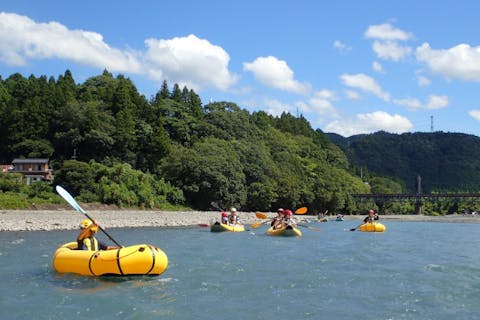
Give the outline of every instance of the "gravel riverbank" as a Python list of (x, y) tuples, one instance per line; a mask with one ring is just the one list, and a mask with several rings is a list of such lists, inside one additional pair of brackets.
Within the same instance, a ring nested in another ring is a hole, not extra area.
[[(177, 211), (173, 212), (169, 211), (139, 210), (108, 210), (96, 211), (94, 210), (87, 213), (94, 219), (104, 228), (137, 227), (164, 227), (191, 226), (208, 223), (215, 220), (220, 217), (219, 211)], [(75, 211), (74, 210), (0, 210), (0, 231), (36, 231), (67, 230), (78, 229), (79, 222), (84, 219), (84, 215)], [(438, 216), (440, 217), (417, 215), (389, 215), (380, 217), (382, 221), (424, 221), (447, 222), (457, 222), (476, 223), (480, 222), (480, 216), (458, 215)], [(253, 212), (239, 212), (242, 223), (249, 224), (259, 221)], [(306, 215), (296, 215), (296, 220), (301, 222), (308, 218), (313, 222), (315, 217)], [(363, 215), (356, 216), (345, 216), (346, 221), (363, 219)], [(268, 216), (273, 217), (275, 213), (269, 213)], [(329, 217), (331, 221), (336, 217)]]

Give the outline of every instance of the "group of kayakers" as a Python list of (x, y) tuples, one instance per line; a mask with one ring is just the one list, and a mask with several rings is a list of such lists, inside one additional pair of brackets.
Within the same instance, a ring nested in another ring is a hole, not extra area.
[[(297, 227), (296, 221), (292, 218), (293, 212), (288, 209), (279, 208), (277, 211), (277, 216), (271, 220), (271, 225), (273, 229), (277, 229), (282, 227), (289, 226)], [(237, 209), (233, 206), (230, 210), (230, 214), (222, 210), (221, 217), (221, 223), (228, 225), (241, 225), (239, 217), (237, 213)]]
[[(119, 247), (108, 246), (95, 238), (95, 235), (98, 231), (99, 227), (96, 222), (89, 219), (84, 219), (80, 224), (80, 232), (77, 238), (77, 250), (92, 250), (92, 251), (116, 249)], [(277, 211), (277, 216), (273, 218), (270, 224), (274, 229), (279, 229), (288, 226), (297, 227), (297, 223), (292, 217), (293, 212), (288, 209), (279, 208)], [(230, 214), (224, 211), (221, 212), (221, 223), (229, 225), (241, 225), (240, 220), (235, 207), (231, 207), (230, 210)], [(363, 220), (364, 223), (369, 223), (380, 220), (378, 214), (372, 209), (370, 209), (367, 216)]]

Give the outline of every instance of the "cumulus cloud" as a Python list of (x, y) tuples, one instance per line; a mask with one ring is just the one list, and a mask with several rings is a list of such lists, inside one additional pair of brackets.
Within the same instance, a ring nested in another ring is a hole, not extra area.
[(432, 73), (441, 75), (448, 79), (457, 79), (465, 81), (480, 81), (480, 46), (472, 47), (467, 44), (460, 44), (449, 49), (439, 50), (432, 49), (428, 43), (424, 43), (416, 49), (416, 56), (417, 60), (425, 64)]
[(449, 102), (448, 96), (444, 95), (429, 95), (428, 100), (426, 104), (426, 108), (429, 109), (439, 109), (444, 108), (448, 106)]
[(369, 26), (365, 33), (365, 37), (368, 38), (385, 40), (389, 40), (404, 41), (408, 40), (412, 38), (412, 34), (409, 33), (397, 28), (394, 28), (390, 23), (383, 23), (385, 24), (375, 25)]
[(245, 62), (243, 65), (244, 70), (252, 72), (257, 80), (266, 86), (269, 87), (282, 90), (293, 93), (305, 95), (311, 91), (311, 85), (308, 83), (303, 83), (294, 79), (294, 73), (292, 70), (284, 60), (280, 60), (272, 56), (266, 57), (259, 57), (252, 62)]
[(401, 43), (398, 42), (410, 40), (413, 36), (409, 33), (394, 27), (388, 23), (369, 26), (365, 34), (366, 38), (374, 39), (372, 47), (378, 58), (386, 60), (398, 61), (411, 54), (413, 50), (411, 47), (399, 44)]
[(376, 53), (377, 57), (385, 60), (389, 60), (398, 61), (411, 54), (412, 52), (412, 48), (407, 46), (401, 46), (398, 42), (392, 41), (374, 41), (373, 46), (373, 51)]
[(342, 42), (338, 40), (335, 40), (333, 44), (333, 47), (338, 50), (342, 53), (347, 53), (353, 49), (349, 46), (348, 46)]
[(362, 90), (373, 94), (382, 99), (386, 101), (390, 101), (390, 96), (388, 92), (383, 91), (380, 85), (378, 85), (376, 81), (372, 78), (362, 73), (358, 74), (345, 74), (341, 75), (341, 80), (346, 86)]
[(345, 95), (348, 99), (353, 100), (360, 100), (361, 98), (360, 94), (358, 92), (351, 90), (345, 90)]
[(435, 109), (439, 109), (447, 107), (449, 103), (449, 98), (445, 95), (429, 95), (426, 102), (422, 103), (419, 99), (413, 98), (394, 99), (393, 102), (398, 105), (403, 106), (409, 109), (415, 110), (416, 109), (428, 109), (430, 110)]
[[(264, 103), (267, 108), (266, 108), (265, 112), (274, 116), (278, 116), (282, 114), (284, 112), (288, 112), (293, 113), (293, 111), (294, 107), (288, 104), (282, 102), (276, 99), (272, 99), (268, 98), (269, 99), (265, 99)], [(262, 106), (263, 110), (264, 106)]]
[(236, 82), (236, 76), (231, 74), (228, 69), (229, 57), (226, 51), (204, 39), (200, 39), (194, 35), (190, 35), (186, 37), (178, 37), (166, 40), (162, 39), (147, 39), (145, 42), (147, 49), (145, 56), (146, 64), (149, 66), (148, 73), (151, 78), (158, 80), (166, 79), (185, 84), (198, 90), (205, 86), (212, 86), (222, 90), (226, 90)]
[(317, 115), (322, 115), (320, 116), (328, 115), (332, 117), (336, 116), (337, 112), (332, 102), (337, 99), (336, 94), (332, 91), (324, 89), (316, 92), (308, 101), (312, 111)]
[(476, 109), (472, 110), (471, 109), (468, 113), (471, 117), (475, 119), (475, 120), (480, 122), (480, 110)]
[(131, 50), (124, 51), (110, 47), (103, 39), (102, 35), (95, 32), (80, 30), (70, 30), (56, 22), (38, 23), (25, 16), (10, 13), (0, 12), (0, 60), (11, 66), (22, 66), (26, 64), (28, 59), (41, 59), (56, 58), (70, 60), (78, 63), (101, 68), (106, 68), (112, 71), (138, 73), (141, 69), (141, 64), (138, 58), (138, 53)]
[(253, 102), (251, 101), (245, 104), (259, 108), (272, 115), (277, 116), (284, 112), (288, 112), (295, 115), (299, 111), (308, 114), (313, 118), (316, 119), (321, 116), (335, 117), (337, 116), (337, 111), (333, 104), (337, 97), (334, 91), (324, 89), (316, 92), (305, 101), (297, 101), (293, 103), (285, 103), (276, 99), (268, 98), (264, 99), (262, 103)]
[(324, 131), (329, 132), (334, 132), (346, 137), (358, 134), (367, 134), (382, 130), (393, 133), (402, 133), (410, 131), (413, 127), (412, 123), (406, 118), (397, 114), (392, 115), (383, 111), (377, 111), (372, 113), (358, 114), (352, 119), (348, 119), (336, 120), (330, 123), (325, 127)]
[(229, 55), (220, 47), (212, 44), (206, 40), (198, 38), (194, 35), (170, 39), (149, 39), (145, 40), (146, 51), (123, 50), (110, 47), (99, 33), (75, 29), (71, 30), (58, 22), (38, 23), (27, 17), (15, 14), (2, 12), (0, 16), (0, 60), (11, 66), (22, 66), (27, 64), (29, 59), (43, 59), (58, 58), (89, 66), (111, 71), (146, 75), (155, 80), (167, 80), (187, 85), (198, 90), (209, 85), (224, 91), (236, 83), (238, 77), (228, 71)]
[(394, 103), (398, 105), (406, 107), (409, 109), (418, 109), (422, 108), (422, 104), (420, 100), (415, 98), (404, 98), (400, 99), (394, 99), (393, 102)]

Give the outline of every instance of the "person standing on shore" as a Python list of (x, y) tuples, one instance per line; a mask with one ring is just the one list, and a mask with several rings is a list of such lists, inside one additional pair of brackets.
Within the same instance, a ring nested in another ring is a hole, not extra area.
[(80, 224), (80, 228), (81, 230), (77, 238), (77, 250), (85, 250), (92, 251), (105, 250), (118, 249), (118, 247), (108, 246), (102, 242), (97, 240), (94, 235), (98, 232), (98, 225), (93, 221), (89, 219), (84, 219)]

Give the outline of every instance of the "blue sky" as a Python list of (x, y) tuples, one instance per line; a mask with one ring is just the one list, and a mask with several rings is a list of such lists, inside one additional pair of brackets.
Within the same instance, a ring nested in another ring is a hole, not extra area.
[(69, 68), (78, 84), (106, 69), (117, 75), (122, 74), (132, 79), (139, 91), (148, 98), (158, 91), (163, 80), (194, 88), (205, 104), (211, 101), (231, 101), (250, 111), (263, 110), (277, 116), (284, 111), (305, 116), (315, 128), (345, 136), (382, 130), (395, 133), (430, 131), (432, 115), (435, 131), (458, 132), (480, 135), (480, 21), (478, 17), (480, 6), (476, 1), (341, 1), (260, 1), (103, 1), (0, 1), (0, 75), (5, 78), (14, 73), (57, 76)]

